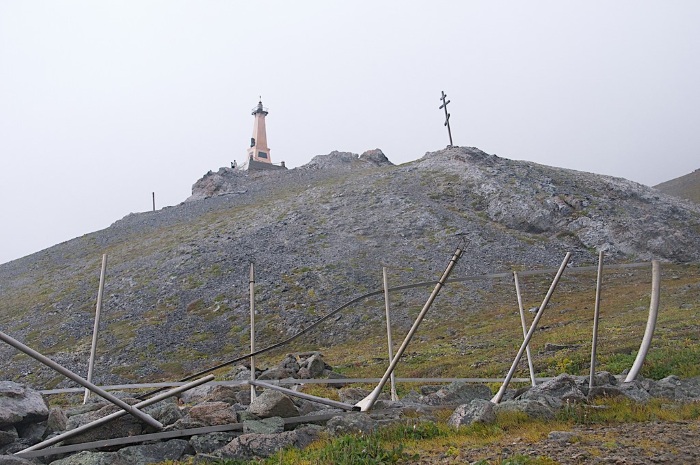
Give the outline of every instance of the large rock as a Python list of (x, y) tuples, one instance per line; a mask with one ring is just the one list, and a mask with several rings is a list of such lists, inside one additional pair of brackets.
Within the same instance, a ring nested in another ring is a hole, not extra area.
[(536, 400), (524, 399), (518, 400), (511, 400), (499, 403), (494, 408), (495, 413), (498, 414), (502, 412), (521, 412), (533, 419), (539, 419), (550, 420), (555, 418), (555, 410), (548, 405)]
[(308, 374), (310, 379), (318, 378), (322, 375), (326, 365), (321, 355), (319, 354), (314, 354), (306, 360), (302, 367), (308, 369)]
[[(72, 444), (137, 435), (142, 433), (143, 427), (142, 423), (130, 414), (126, 414), (118, 418), (107, 423), (88, 430), (69, 438), (64, 441), (65, 444)], [(113, 405), (109, 405), (98, 410), (72, 416), (68, 420), (66, 429), (71, 430), (89, 423), (113, 413), (122, 410), (118, 407)]]
[(271, 368), (263, 372), (257, 379), (262, 381), (265, 380), (277, 380), (290, 378), (294, 378), (296, 372), (285, 368), (275, 367), (276, 368)]
[(49, 435), (55, 433), (60, 432), (66, 429), (67, 425), (68, 418), (64, 410), (60, 408), (51, 408), (48, 417), (46, 427), (46, 434)]
[(179, 398), (183, 403), (188, 404), (194, 404), (205, 401), (212, 392), (217, 387), (211, 384), (205, 384), (193, 388), (186, 391), (180, 394)]
[(644, 388), (643, 381), (639, 381), (635, 380), (635, 381), (621, 383), (617, 386), (622, 394), (623, 395), (636, 402), (645, 403), (651, 399), (651, 395)]
[(279, 417), (271, 417), (260, 420), (247, 420), (243, 422), (243, 433), (246, 434), (254, 433), (259, 434), (270, 434), (283, 432), (285, 424), (283, 418)]
[(452, 426), (457, 427), (464, 425), (470, 425), (474, 423), (482, 423), (487, 424), (494, 423), (496, 419), (493, 403), (487, 400), (481, 399), (474, 399), (468, 404), (464, 404), (457, 407), (449, 419), (448, 424)]
[(169, 398), (160, 402), (143, 408), (143, 411), (165, 426), (172, 425), (183, 417), (183, 414), (174, 398)]
[[(235, 404), (238, 400), (238, 394), (242, 389), (238, 387), (221, 385), (219, 385), (214, 387), (210, 393), (204, 398), (204, 401), (209, 402), (225, 402), (231, 404)], [(248, 390), (247, 386), (242, 390)]]
[(587, 401), (586, 395), (580, 389), (576, 378), (567, 374), (563, 374), (531, 388), (525, 392), (520, 397), (521, 399), (538, 400), (547, 404), (551, 407), (557, 409), (567, 403), (576, 402), (581, 403)]
[(647, 380), (642, 380), (642, 385), (652, 397), (658, 397), (681, 402), (688, 402), (700, 399), (700, 377), (685, 379), (681, 379), (676, 376), (672, 375), (657, 381)]
[(209, 426), (231, 424), (237, 423), (237, 415), (235, 409), (229, 404), (225, 402), (203, 402), (192, 407), (189, 412), (189, 415), (192, 420)]
[(435, 392), (425, 395), (420, 398), (420, 402), (429, 405), (456, 405), (468, 403), (475, 399), (489, 400), (492, 396), (491, 390), (487, 386), (479, 384), (471, 384), (460, 382), (454, 382), (445, 387), (439, 389)]
[(319, 436), (320, 427), (306, 426), (292, 431), (285, 432), (277, 434), (246, 434), (233, 439), (230, 443), (212, 453), (216, 457), (239, 460), (249, 460), (255, 458), (265, 458), (272, 455), (281, 449), (289, 447), (303, 448), (307, 446)]
[(14, 426), (6, 426), (0, 430), (0, 446), (2, 446), (13, 443), (19, 438), (19, 434)]
[(218, 432), (214, 433), (193, 436), (190, 440), (190, 444), (194, 449), (197, 454), (209, 454), (231, 442), (236, 435), (231, 432)]
[(122, 464), (127, 465), (147, 465), (162, 462), (168, 460), (179, 460), (190, 448), (188, 441), (181, 439), (174, 439), (166, 442), (159, 442), (154, 444), (131, 446), (120, 449), (117, 453)]
[(47, 403), (43, 397), (39, 392), (32, 389), (11, 381), (0, 381), (0, 427), (16, 424), (37, 422), (42, 421), (47, 419), (49, 411)]
[(278, 368), (289, 371), (293, 373), (298, 373), (300, 366), (296, 357), (292, 354), (287, 354), (285, 358), (278, 364)]
[(29, 460), (11, 455), (0, 455), (0, 465), (35, 465), (35, 463)]
[(376, 431), (378, 424), (376, 420), (372, 419), (369, 414), (360, 412), (354, 412), (343, 415), (336, 416), (327, 421), (326, 429), (333, 435), (349, 434), (369, 434)]
[(269, 389), (254, 398), (249, 405), (248, 412), (253, 414), (260, 418), (277, 417), (285, 418), (298, 416), (298, 409), (290, 398), (284, 394), (278, 391)]
[(366, 397), (370, 394), (370, 391), (362, 388), (352, 387), (348, 387), (346, 388), (342, 388), (338, 391), (338, 395), (341, 402), (353, 405)]

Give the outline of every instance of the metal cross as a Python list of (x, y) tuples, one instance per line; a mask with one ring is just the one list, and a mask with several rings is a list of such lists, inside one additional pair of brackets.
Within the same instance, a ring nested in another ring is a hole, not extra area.
[(442, 95), (440, 99), (443, 103), (439, 108), (439, 109), (443, 109), (444, 107), (445, 115), (445, 121), (444, 125), (446, 126), (448, 130), (449, 140), (450, 141), (449, 148), (453, 145), (450, 126), (449, 121), (450, 115), (447, 110), (447, 105), (451, 102), (448, 100), (446, 100), (447, 95), (442, 91), (441, 90)]

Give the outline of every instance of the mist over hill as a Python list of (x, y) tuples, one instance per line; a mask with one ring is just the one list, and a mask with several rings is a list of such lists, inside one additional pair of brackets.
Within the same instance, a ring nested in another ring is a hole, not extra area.
[[(377, 150), (358, 155), (341, 152), (315, 157), (308, 165), (287, 171), (244, 172), (223, 168), (196, 181), (189, 201), (153, 212), (131, 214), (108, 227), (0, 266), (0, 323), (3, 331), (79, 373), (86, 374), (101, 257), (105, 252), (109, 259), (95, 381), (102, 383), (155, 380), (188, 373), (248, 351), (248, 268), (255, 262), (260, 344), (275, 342), (359, 294), (381, 288), (381, 266), (392, 266), (401, 282), (432, 280), (440, 276), (460, 237), (467, 239), (467, 250), (454, 274), (464, 276), (517, 269), (557, 267), (566, 252), (572, 252), (574, 265), (594, 264), (599, 250), (605, 251), (609, 261), (623, 262), (653, 259), (678, 262), (700, 261), (700, 206), (624, 179), (500, 158), (471, 147), (453, 147), (429, 153), (415, 162), (394, 166)], [(40, 387), (70, 385), (59, 376), (7, 346), (0, 346), (0, 368), (5, 377)], [(302, 343), (306, 349), (356, 338), (378, 321), (381, 315), (358, 308), (335, 320), (320, 333), (311, 334)]]

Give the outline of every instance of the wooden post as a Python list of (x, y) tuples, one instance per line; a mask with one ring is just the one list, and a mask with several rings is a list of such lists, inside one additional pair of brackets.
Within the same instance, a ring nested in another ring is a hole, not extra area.
[(596, 290), (594, 312), (594, 318), (593, 327), (591, 357), (589, 381), (589, 389), (594, 386), (594, 379), (596, 363), (597, 340), (598, 332), (599, 314), (601, 293), (603, 266), (603, 261), (604, 255), (603, 251), (599, 251), (599, 260), (597, 273)]
[[(521, 295), (518, 276), (517, 272), (513, 272), (513, 276), (515, 285), (520, 316), (524, 339), (527, 335), (527, 326), (525, 318), (524, 308)], [(536, 382), (534, 368), (532, 360), (531, 351), (528, 343), (526, 347), (526, 352), (530, 374), (531, 382), (532, 386), (536, 386)]]
[[(96, 311), (91, 348), (87, 377), (87, 381), (91, 383), (92, 379), (98, 334), (103, 294), (107, 260), (107, 255), (103, 253), (102, 262), (96, 307)], [(85, 404), (89, 398), (91, 391), (86, 388), (85, 390), (83, 403)]]
[[(255, 282), (254, 265), (251, 261), (250, 268), (249, 288), (250, 302), (250, 350), (251, 354), (255, 352), (255, 305), (254, 290)], [(250, 378), (251, 382), (255, 382), (255, 356), (250, 356)], [(251, 383), (250, 388), (251, 400), (255, 398), (256, 396), (255, 386)]]
[[(393, 360), (393, 348), (391, 324), (390, 314), (389, 293), (387, 273), (387, 268), (383, 266), (383, 281), (385, 301), (386, 324), (387, 328), (388, 350), (389, 363)], [(390, 376), (390, 383), (391, 397), (392, 401), (398, 401), (395, 384), (395, 376), (393, 370)]]

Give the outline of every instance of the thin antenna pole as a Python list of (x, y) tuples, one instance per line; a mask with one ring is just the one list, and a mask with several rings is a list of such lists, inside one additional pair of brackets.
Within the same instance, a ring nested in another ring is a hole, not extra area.
[(155, 192), (152, 192), (152, 202), (153, 210), (155, 213), (156, 208), (155, 203)]

